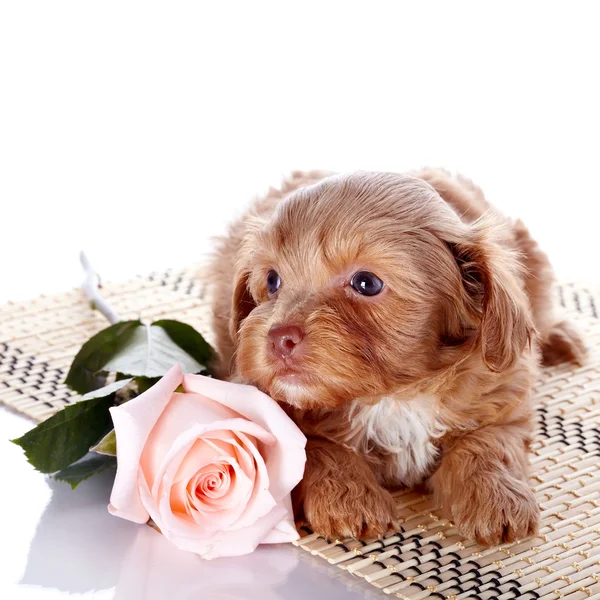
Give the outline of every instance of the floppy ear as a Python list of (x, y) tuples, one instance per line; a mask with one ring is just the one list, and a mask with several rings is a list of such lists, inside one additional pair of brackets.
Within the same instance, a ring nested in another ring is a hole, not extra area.
[(256, 306), (248, 287), (249, 273), (248, 269), (239, 269), (234, 278), (231, 313), (230, 315), (229, 330), (232, 341), (237, 344), (239, 330), (243, 321)]
[(523, 268), (519, 262), (517, 253), (491, 239), (487, 234), (487, 224), (480, 222), (472, 227), (473, 237), (472, 241), (450, 245), (462, 275), (463, 285), (469, 298), (468, 303), (471, 313), (479, 322), (479, 338), (483, 361), (492, 372), (502, 372), (514, 365), (535, 331), (530, 314), (529, 302), (524, 290), (520, 273)]

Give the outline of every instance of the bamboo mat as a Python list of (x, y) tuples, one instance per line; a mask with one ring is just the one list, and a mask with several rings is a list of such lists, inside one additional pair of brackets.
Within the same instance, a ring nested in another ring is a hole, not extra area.
[[(403, 599), (417, 600), (436, 598), (451, 600), (470, 598), (507, 600), (514, 598), (569, 599), (600, 598), (600, 291), (569, 284), (557, 287), (557, 303), (581, 329), (591, 352), (587, 365), (576, 369), (565, 365), (544, 370), (537, 385), (537, 439), (533, 447), (531, 483), (535, 488), (542, 513), (541, 535), (528, 540), (487, 550), (461, 537), (429, 498), (409, 490), (395, 495), (404, 515), (399, 532), (383, 540), (328, 540), (304, 528), (298, 546), (340, 568), (341, 578), (351, 590), (357, 577), (370, 582), (375, 597), (388, 595)], [(108, 325), (102, 316), (91, 309), (79, 289), (67, 293), (0, 307), (0, 401), (39, 422), (77, 397), (62, 384), (74, 354), (91, 335)], [(197, 276), (198, 268), (192, 268), (156, 273), (121, 284), (107, 284), (102, 292), (122, 318), (175, 318), (193, 325), (211, 342), (207, 299)]]

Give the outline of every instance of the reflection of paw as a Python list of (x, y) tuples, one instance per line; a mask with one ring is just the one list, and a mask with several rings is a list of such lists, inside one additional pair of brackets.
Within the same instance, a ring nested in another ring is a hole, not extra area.
[(534, 495), (528, 484), (507, 474), (501, 474), (484, 477), (477, 477), (463, 485), (458, 496), (451, 505), (452, 516), (462, 534), (469, 539), (474, 539), (481, 544), (491, 546), (501, 543), (507, 543), (526, 538), (537, 533), (539, 521), (539, 509)]
[(372, 488), (362, 484), (352, 483), (346, 485), (342, 483), (329, 481), (307, 490), (304, 502), (304, 512), (314, 531), (327, 537), (355, 537), (359, 538), (378, 537), (393, 529), (395, 520), (396, 508), (395, 502), (389, 492), (380, 487)]
[(572, 362), (581, 365), (583, 364), (587, 353), (584, 343), (578, 331), (567, 321), (563, 321), (555, 324), (542, 341), (542, 346), (543, 364), (547, 366), (558, 364), (564, 362)]

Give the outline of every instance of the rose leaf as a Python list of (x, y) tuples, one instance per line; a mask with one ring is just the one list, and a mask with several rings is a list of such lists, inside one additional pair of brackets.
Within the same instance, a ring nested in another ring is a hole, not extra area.
[(117, 456), (116, 435), (114, 428), (96, 445), (91, 447), (90, 451), (103, 455), (110, 456)]
[(139, 320), (116, 323), (101, 331), (88, 340), (81, 348), (73, 361), (65, 382), (70, 388), (82, 394), (104, 387), (106, 376), (104, 365), (126, 345), (136, 330), (141, 328), (142, 324)]
[(167, 373), (175, 364), (179, 364), (184, 373), (198, 373), (204, 370), (205, 366), (174, 342), (165, 329), (157, 325), (146, 325), (135, 329), (128, 340), (101, 368), (107, 371), (117, 371), (135, 377), (160, 377)]
[(116, 457), (89, 453), (80, 460), (61, 470), (52, 476), (54, 479), (71, 484), (72, 489), (76, 488), (78, 484), (92, 476), (100, 473), (112, 467), (116, 466)]
[(213, 357), (214, 353), (213, 349), (199, 332), (189, 325), (175, 320), (164, 319), (153, 322), (153, 326), (157, 326), (163, 328), (167, 333), (171, 340), (202, 365), (208, 365)]
[(108, 409), (114, 402), (114, 395), (77, 402), (66, 407), (19, 438), (11, 441), (23, 448), (28, 461), (39, 471), (46, 473), (53, 473), (67, 467), (87, 453), (90, 447), (95, 444), (111, 429), (112, 423)]
[(101, 388), (92, 391), (82, 396), (80, 400), (84, 401), (107, 396), (112, 394), (116, 392), (130, 384), (133, 380), (133, 378), (127, 378), (125, 379), (121, 379)]

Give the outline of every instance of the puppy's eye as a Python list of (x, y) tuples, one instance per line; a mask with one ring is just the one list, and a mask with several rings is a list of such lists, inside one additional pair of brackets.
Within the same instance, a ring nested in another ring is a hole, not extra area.
[(354, 290), (363, 295), (368, 296), (373, 296), (379, 294), (382, 290), (384, 286), (384, 282), (371, 272), (367, 271), (359, 271), (353, 275), (350, 284)]
[(267, 289), (269, 296), (274, 295), (278, 290), (280, 286), (281, 282), (280, 278), (277, 272), (273, 270), (270, 270), (267, 275)]

